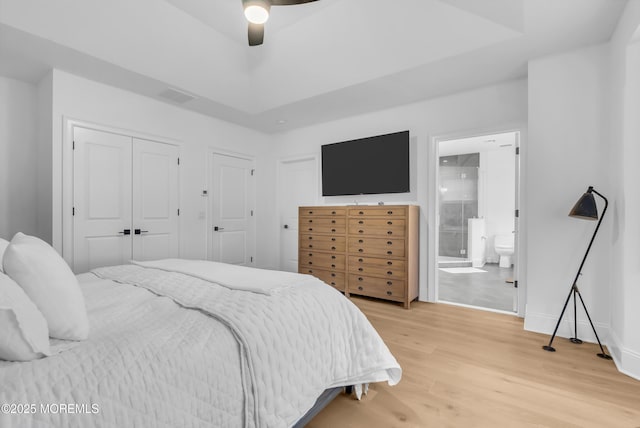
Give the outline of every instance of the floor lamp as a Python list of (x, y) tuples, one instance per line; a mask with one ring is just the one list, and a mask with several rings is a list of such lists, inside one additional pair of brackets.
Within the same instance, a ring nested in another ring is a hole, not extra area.
[(596, 354), (601, 358), (609, 360), (613, 358), (606, 353), (601, 343), (577, 285), (577, 281), (580, 275), (588, 254), (590, 250), (607, 209), (608, 205), (608, 200), (591, 186), (587, 190), (570, 211), (569, 216), (579, 218), (590, 220), (598, 220), (597, 206), (593, 194), (600, 196), (604, 200), (605, 205), (583, 259), (572, 285), (572, 286), (554, 330), (553, 334), (548, 345), (543, 346), (543, 349), (550, 352), (556, 352), (552, 344), (565, 311), (572, 295), (573, 296), (574, 314), (574, 337), (569, 339), (572, 343), (581, 344), (582, 340), (578, 339), (577, 334), (577, 309), (576, 296), (579, 298), (600, 347), (601, 353)]

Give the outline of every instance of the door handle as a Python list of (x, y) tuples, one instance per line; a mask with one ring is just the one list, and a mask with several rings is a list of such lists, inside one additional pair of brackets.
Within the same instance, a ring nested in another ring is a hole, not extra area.
[(131, 230), (129, 229), (124, 229), (124, 230), (117, 233), (125, 235), (129, 235), (131, 234)]
[(214, 226), (214, 231), (221, 231), (225, 229), (222, 227)]
[(136, 235), (140, 235), (142, 233), (148, 233), (148, 231), (147, 230), (135, 229), (134, 232)]

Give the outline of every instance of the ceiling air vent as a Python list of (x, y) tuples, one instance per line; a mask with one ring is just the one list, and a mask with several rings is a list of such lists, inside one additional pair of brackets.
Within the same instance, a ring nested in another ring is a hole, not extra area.
[(194, 96), (176, 89), (171, 88), (167, 88), (167, 89), (160, 93), (159, 96), (169, 100), (176, 103), (182, 104), (195, 99), (196, 97)]

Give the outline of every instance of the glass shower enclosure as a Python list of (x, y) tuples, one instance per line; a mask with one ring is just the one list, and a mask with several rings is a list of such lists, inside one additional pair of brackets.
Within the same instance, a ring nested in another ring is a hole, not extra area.
[(479, 163), (480, 157), (479, 153), (471, 153), (439, 157), (440, 205), (439, 210), (440, 219), (439, 234), (439, 262), (466, 261), (468, 256), (468, 219), (478, 217), (478, 193)]

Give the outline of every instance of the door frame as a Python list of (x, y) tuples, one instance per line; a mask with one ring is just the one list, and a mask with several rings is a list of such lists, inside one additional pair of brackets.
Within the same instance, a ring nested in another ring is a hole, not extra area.
[(517, 306), (515, 314), (519, 317), (524, 318), (526, 310), (526, 258), (526, 211), (524, 193), (526, 182), (526, 126), (521, 123), (503, 125), (502, 126), (463, 131), (433, 136), (430, 142), (428, 168), (428, 218), (434, 219), (428, 223), (428, 272), (427, 279), (428, 301), (436, 303), (439, 299), (438, 290), (439, 207), (440, 200), (438, 191), (439, 185), (439, 142), (485, 135), (514, 132), (518, 134), (516, 145), (519, 149), (519, 156), (516, 156), (516, 207), (519, 211), (519, 216), (515, 221), (516, 238), (515, 243), (515, 254), (516, 260), (514, 272), (514, 279), (517, 283)]
[(277, 236), (276, 241), (280, 250), (277, 255), (277, 269), (282, 269), (282, 262), (281, 258), (282, 252), (281, 231), (280, 229), (281, 225), (282, 212), (281, 207), (282, 199), (280, 190), (281, 186), (281, 171), (283, 167), (283, 164), (288, 163), (311, 160), (314, 161), (316, 169), (315, 180), (315, 195), (314, 199), (316, 204), (321, 204), (321, 186), (320, 155), (317, 153), (310, 153), (279, 158), (276, 165), (276, 202), (277, 206), (276, 225), (275, 224)]
[[(183, 150), (182, 141), (139, 131), (125, 129), (70, 117), (63, 115), (62, 138), (62, 147), (60, 163), (62, 167), (61, 173), (62, 177), (61, 188), (54, 183), (52, 194), (52, 211), (56, 206), (55, 199), (63, 201), (60, 208), (60, 222), (56, 224), (57, 213), (53, 212), (52, 241), (53, 247), (59, 251), (65, 261), (74, 269), (73, 256), (74, 228), (73, 219), (74, 186), (73, 161), (73, 144), (74, 128), (78, 127), (152, 141), (177, 146), (179, 156), (182, 157)], [(182, 206), (182, 198), (181, 185), (182, 181), (181, 168), (178, 168), (178, 205)], [(182, 221), (179, 217), (178, 226), (178, 234), (181, 235)], [(55, 152), (52, 154), (54, 166), (58, 160), (58, 156)], [(182, 237), (179, 241), (179, 254), (182, 254)]]
[[(250, 161), (253, 171), (256, 171), (256, 160), (255, 156), (249, 155), (244, 153), (225, 150), (213, 147), (207, 148), (206, 165), (206, 183), (204, 187), (207, 191), (207, 194), (201, 196), (206, 197), (206, 234), (205, 238), (206, 244), (206, 259), (211, 261), (213, 256), (211, 247), (212, 243), (213, 215), (213, 202), (211, 186), (213, 173), (213, 164), (212, 159), (214, 155), (219, 155), (237, 158)], [(251, 229), (249, 235), (253, 245), (253, 259), (250, 264), (254, 267), (257, 263), (258, 258), (257, 254), (256, 225), (257, 212), (256, 199), (257, 188), (255, 180), (253, 180), (251, 186), (251, 203), (253, 207), (254, 214), (251, 220)]]

